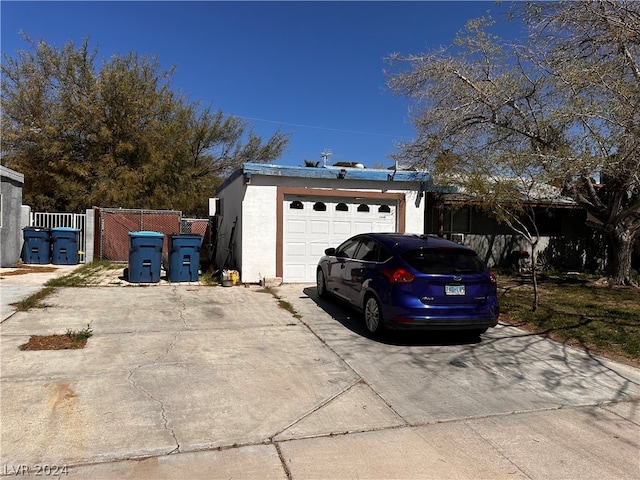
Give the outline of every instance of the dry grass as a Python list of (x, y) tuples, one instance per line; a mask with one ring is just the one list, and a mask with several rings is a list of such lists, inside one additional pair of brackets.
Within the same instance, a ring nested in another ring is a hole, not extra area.
[(612, 286), (591, 281), (566, 281), (559, 279), (542, 280), (539, 286), (540, 304), (536, 312), (531, 312), (532, 287), (528, 282), (517, 278), (501, 278), (502, 293), (500, 297), (501, 311), (501, 320), (605, 357), (640, 366), (640, 289), (634, 287)]

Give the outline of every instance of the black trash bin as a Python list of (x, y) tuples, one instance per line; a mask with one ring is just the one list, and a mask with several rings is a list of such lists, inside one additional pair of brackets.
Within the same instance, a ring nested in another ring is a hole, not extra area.
[(50, 233), (49, 229), (36, 227), (25, 227), (23, 230), (23, 235), (24, 243), (22, 253), (22, 257), (25, 264), (49, 264), (51, 255), (50, 248)]
[(64, 227), (56, 227), (51, 229), (51, 263), (58, 265), (74, 265), (78, 263), (79, 254), (78, 254), (79, 248), (78, 247), (79, 229)]
[(200, 251), (202, 242), (202, 235), (175, 234), (168, 237), (169, 242), (168, 246), (169, 252), (168, 279), (172, 282), (198, 281)]
[(136, 232), (129, 232), (130, 243), (129, 254), (128, 281), (132, 283), (156, 283), (160, 281), (162, 250), (164, 239), (164, 234), (158, 232), (144, 231), (138, 231)]

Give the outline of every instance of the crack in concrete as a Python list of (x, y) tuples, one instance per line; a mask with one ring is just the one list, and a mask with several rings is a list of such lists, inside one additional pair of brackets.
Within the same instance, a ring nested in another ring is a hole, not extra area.
[(186, 320), (184, 313), (186, 309), (186, 304), (184, 300), (178, 295), (177, 287), (175, 285), (172, 290), (174, 295), (179, 301), (181, 307), (179, 311), (179, 316), (184, 328), (183, 331), (188, 329), (190, 327)]
[(133, 377), (137, 370), (141, 369), (144, 366), (140, 365), (130, 371), (126, 379), (133, 387), (141, 391), (149, 398), (155, 402), (160, 406), (160, 412), (163, 422), (163, 428), (170, 433), (175, 443), (176, 447), (165, 454), (168, 455), (180, 452), (180, 444), (174, 430), (169, 425), (169, 421), (165, 407), (164, 402), (154, 396), (147, 390), (136, 382)]
[[(292, 315), (294, 319), (303, 324), (311, 334), (315, 336), (322, 344), (326, 348), (345, 365), (350, 372), (355, 375), (358, 380), (356, 384), (360, 383), (365, 385), (401, 420), (407, 425), (409, 425), (409, 423), (386, 399), (367, 382), (357, 370), (334, 349), (328, 344), (326, 340), (320, 337), (311, 327), (308, 323), (303, 320), (304, 316), (295, 311)], [(337, 396), (344, 394), (354, 386), (353, 384)], [(329, 399), (328, 403), (337, 397)]]
[[(155, 365), (163, 358), (169, 355), (175, 346), (177, 342), (178, 337), (185, 331), (189, 328), (189, 327), (184, 316), (184, 312), (186, 308), (185, 302), (181, 300), (175, 303), (180, 303), (181, 307), (178, 311), (178, 315), (181, 321), (183, 327), (181, 330), (177, 330), (174, 335), (172, 340), (167, 347), (164, 353), (161, 354), (156, 357), (150, 365)], [(175, 297), (179, 299), (177, 292), (176, 287), (173, 287), (173, 293)]]
[(350, 385), (333, 395), (326, 399), (304, 414), (271, 436), (270, 439), (274, 443), (274, 438), (320, 410), (335, 400), (349, 391), (355, 386), (364, 383), (360, 380), (357, 380)]
[(128, 372), (127, 381), (135, 388), (141, 391), (149, 398), (160, 405), (160, 412), (163, 422), (164, 429), (170, 433), (175, 443), (176, 447), (165, 454), (168, 455), (178, 453), (182, 450), (174, 429), (169, 426), (169, 420), (164, 402), (153, 395), (147, 390), (136, 382), (133, 377), (137, 371), (143, 368), (157, 365), (160, 360), (168, 355), (175, 346), (179, 335), (184, 331), (189, 328), (189, 326), (184, 315), (186, 305), (184, 301), (178, 298), (176, 287), (173, 287), (173, 293), (179, 300), (180, 308), (178, 314), (182, 324), (182, 329), (175, 332), (172, 340), (169, 344), (164, 352), (159, 355), (152, 361), (146, 364), (139, 365)]
[(501, 448), (483, 435), (468, 422), (464, 425), (468, 428), (475, 434), (501, 457), (505, 461), (512, 465), (515, 469), (527, 478), (531, 479), (532, 477), (529, 475), (509, 457), (507, 453)]
[[(88, 466), (105, 464), (124, 461), (137, 461), (165, 456), (174, 453), (194, 453), (217, 452), (259, 446), (274, 446), (287, 479), (291, 480), (293, 476), (281, 448), (281, 444), (321, 438), (330, 438), (355, 434), (370, 433), (399, 430), (408, 428), (425, 427), (446, 423), (463, 423), (498, 452), (503, 457), (527, 478), (532, 478), (523, 472), (521, 468), (504, 456), (502, 451), (485, 438), (470, 425), (470, 421), (513, 415), (518, 415), (541, 411), (556, 410), (564, 408), (573, 409), (581, 408), (584, 406), (572, 407), (554, 407), (528, 410), (451, 419), (443, 421), (419, 422), (411, 424), (372, 428), (340, 433), (320, 434), (278, 440), (268, 439), (263, 441), (227, 444), (213, 447), (177, 449), (162, 455), (123, 456), (104, 461), (100, 460), (74, 463), (67, 466), (72, 469)], [(591, 404), (595, 407), (602, 406), (598, 404)], [(357, 383), (345, 389), (353, 388)], [(337, 398), (341, 393), (332, 397)], [(618, 402), (606, 402), (613, 404)], [(144, 391), (141, 387), (137, 387)]]
[(276, 442), (272, 442), (272, 443), (275, 448), (281, 463), (282, 467), (287, 478), (287, 479), (291, 480), (293, 478), (292, 474), (284, 457), (284, 455), (279, 444)]
[(640, 426), (640, 423), (635, 421), (631, 418), (627, 418), (616, 411), (607, 407), (610, 407), (619, 403), (634, 403), (640, 400), (640, 397), (635, 397), (637, 398), (627, 400), (607, 402), (597, 405), (602, 409), (624, 420), (633, 424), (633, 425)]

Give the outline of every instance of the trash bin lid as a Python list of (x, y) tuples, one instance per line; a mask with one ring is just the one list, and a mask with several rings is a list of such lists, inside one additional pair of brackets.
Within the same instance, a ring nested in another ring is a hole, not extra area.
[(23, 228), (23, 231), (44, 231), (48, 232), (49, 230), (48, 228), (40, 227), (28, 226)]
[(79, 232), (80, 230), (80, 229), (68, 227), (54, 227), (50, 230), (52, 231), (56, 231), (75, 232)]
[(190, 238), (197, 239), (201, 239), (203, 235), (195, 234), (171, 234), (170, 236), (171, 238), (182, 239), (192, 239)]
[(129, 236), (132, 237), (164, 237), (164, 234), (159, 232), (149, 231), (138, 231), (134, 232), (129, 232)]

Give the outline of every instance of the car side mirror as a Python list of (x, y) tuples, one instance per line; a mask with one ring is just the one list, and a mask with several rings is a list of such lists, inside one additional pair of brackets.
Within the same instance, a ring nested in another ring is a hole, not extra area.
[(332, 248), (328, 248), (324, 250), (325, 255), (330, 256), (335, 256), (336, 250), (335, 248), (331, 247)]

